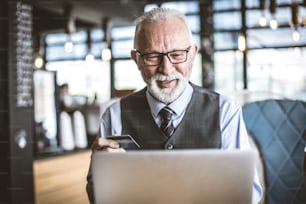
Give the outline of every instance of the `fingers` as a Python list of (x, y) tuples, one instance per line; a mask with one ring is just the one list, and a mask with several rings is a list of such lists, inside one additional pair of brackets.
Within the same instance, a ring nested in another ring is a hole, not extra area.
[(103, 148), (104, 146), (104, 148), (106, 147), (115, 148), (113, 149), (119, 148), (119, 143), (116, 142), (116, 141), (103, 138), (99, 138), (98, 141), (98, 146)]
[(126, 150), (122, 148), (116, 148), (118, 149), (110, 148), (106, 148), (106, 151), (109, 152), (116, 152), (116, 153), (120, 152), (118, 153), (122, 152), (126, 152)]
[(118, 149), (120, 148), (119, 143), (116, 142), (116, 141), (103, 138), (99, 137), (97, 137), (93, 144), (91, 148), (93, 150), (91, 151), (102, 150), (110, 151), (110, 149)]

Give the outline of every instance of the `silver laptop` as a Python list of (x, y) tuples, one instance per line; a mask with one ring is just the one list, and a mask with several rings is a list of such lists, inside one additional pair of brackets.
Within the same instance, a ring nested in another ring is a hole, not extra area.
[(95, 199), (97, 204), (207, 204), (247, 204), (251, 203), (252, 197), (252, 187), (254, 172), (255, 153), (253, 151), (239, 150), (176, 150), (172, 151), (132, 151), (124, 153), (118, 153), (96, 152), (93, 156), (93, 175)]

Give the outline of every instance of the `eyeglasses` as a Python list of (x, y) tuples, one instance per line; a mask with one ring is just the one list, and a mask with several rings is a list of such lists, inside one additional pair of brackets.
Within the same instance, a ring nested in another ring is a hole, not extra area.
[(156, 66), (161, 64), (162, 62), (163, 56), (167, 56), (167, 57), (172, 64), (177, 64), (181, 63), (186, 62), (188, 53), (191, 48), (191, 46), (190, 45), (187, 49), (183, 50), (176, 50), (164, 53), (155, 52), (151, 53), (146, 53), (142, 54), (140, 51), (136, 50), (137, 54), (143, 59), (145, 65), (150, 66)]

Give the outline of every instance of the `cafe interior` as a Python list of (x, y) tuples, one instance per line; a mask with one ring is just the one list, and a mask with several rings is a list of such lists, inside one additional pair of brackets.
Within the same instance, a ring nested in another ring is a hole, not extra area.
[(241, 105), (245, 122), (253, 147), (258, 153), (257, 166), (264, 189), (263, 203), (298, 203), (306, 193), (302, 189), (305, 184), (306, 120), (306, 0), (187, 0), (183, 1), (153, 0), (22, 0), (13, 1), (5, 0), (0, 2), (0, 89), (1, 93), (0, 114), (1, 129), (0, 146), (1, 157), (0, 180), (0, 203), (36, 203), (40, 204), (57, 203), (89, 203), (85, 187), (91, 152), (90, 147), (98, 133), (100, 117), (109, 105), (120, 98), (143, 88), (145, 84), (137, 67), (130, 57), (130, 52), (133, 48), (134, 20), (144, 12), (156, 7), (165, 7), (177, 9), (186, 15), (194, 40), (199, 47), (199, 52), (196, 58), (190, 80), (195, 84), (222, 94), (236, 101)]

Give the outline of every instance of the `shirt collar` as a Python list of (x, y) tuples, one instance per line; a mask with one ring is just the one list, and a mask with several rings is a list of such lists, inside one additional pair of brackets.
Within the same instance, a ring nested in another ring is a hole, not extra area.
[[(174, 112), (176, 116), (179, 116), (184, 113), (185, 110), (190, 101), (192, 96), (193, 90), (192, 86), (188, 83), (185, 89), (181, 95), (174, 101), (170, 104), (168, 105)], [(161, 109), (166, 106), (165, 104), (159, 101), (153, 97), (151, 95), (147, 89), (146, 94), (147, 100), (151, 111), (154, 117), (158, 117), (158, 114)]]

